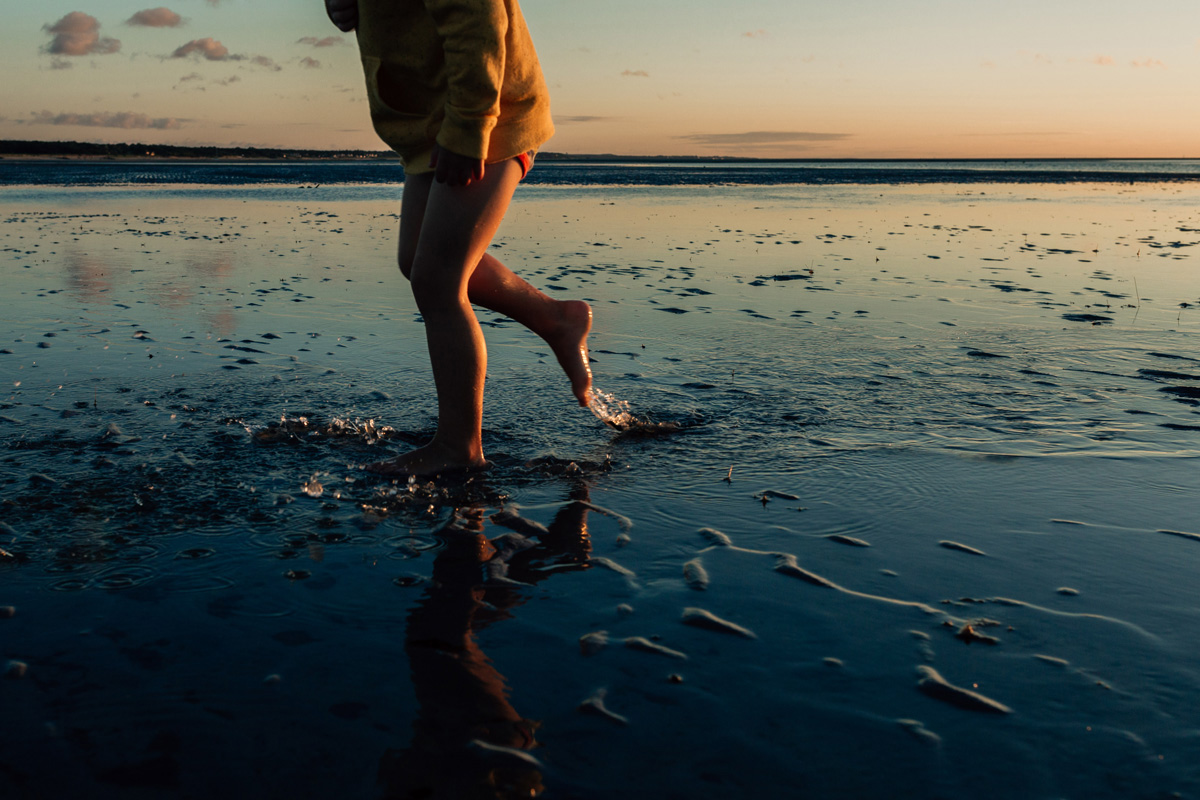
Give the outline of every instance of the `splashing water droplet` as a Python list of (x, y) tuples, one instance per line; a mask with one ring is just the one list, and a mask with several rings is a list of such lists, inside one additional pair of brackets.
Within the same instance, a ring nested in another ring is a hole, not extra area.
[(633, 415), (627, 402), (593, 387), (588, 391), (589, 403), (588, 407), (596, 417), (609, 426), (619, 430), (625, 430), (643, 424), (642, 420)]
[(312, 497), (319, 497), (324, 493), (324, 488), (315, 474), (306, 482), (302, 486), (302, 490), (308, 495)]

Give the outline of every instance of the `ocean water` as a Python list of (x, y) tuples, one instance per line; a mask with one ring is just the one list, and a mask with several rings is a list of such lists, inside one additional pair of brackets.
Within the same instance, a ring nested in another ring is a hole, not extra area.
[(204, 796), (236, 786), (260, 796), (612, 797), (848, 796), (871, 797), (1197, 797), (1194, 746), (1200, 734), (1199, 597), (1200, 291), (1196, 281), (1200, 188), (1189, 181), (835, 182), (532, 182), (522, 187), (491, 252), (548, 293), (593, 304), (592, 366), (615, 428), (575, 405), (548, 348), (512, 321), (481, 311), (490, 354), (483, 438), (493, 469), (466, 480), (390, 481), (359, 467), (425, 440), (433, 431), (435, 404), (420, 318), (392, 261), (400, 187), (386, 181), (186, 181), (20, 180), (0, 189), (0, 256), (6, 289), (0, 351), (3, 507), (0, 552), (0, 787), (8, 797)]
[[(884, 161), (707, 162), (576, 162), (543, 158), (525, 180), (526, 185), (582, 186), (789, 185), (863, 184), (1086, 183), (1108, 182), (1141, 183), (1188, 183), (1200, 180), (1200, 159), (1163, 159)], [(51, 186), (102, 187), (188, 186), (191, 193), (199, 186), (228, 187), (241, 196), (252, 186), (260, 193), (268, 187), (283, 187), (287, 196), (299, 186), (309, 190), (354, 187), (346, 197), (364, 199), (364, 187), (403, 183), (403, 169), (398, 161), (255, 161), (231, 160), (35, 160), (12, 159), (0, 161), (0, 186), (30, 188)]]

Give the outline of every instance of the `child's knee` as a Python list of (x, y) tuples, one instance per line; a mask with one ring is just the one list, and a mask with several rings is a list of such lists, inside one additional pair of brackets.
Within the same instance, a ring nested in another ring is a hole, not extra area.
[(412, 271), (410, 264), (410, 270), (407, 274), (413, 296), (419, 308), (426, 312), (452, 307), (460, 304), (458, 287), (438, 270), (418, 268)]

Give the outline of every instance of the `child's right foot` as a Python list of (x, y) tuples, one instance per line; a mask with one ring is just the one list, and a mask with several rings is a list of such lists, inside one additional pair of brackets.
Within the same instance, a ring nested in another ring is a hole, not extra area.
[(592, 324), (592, 310), (587, 302), (576, 300), (559, 302), (562, 318), (555, 331), (544, 338), (551, 348), (571, 383), (572, 391), (581, 406), (589, 405), (589, 392), (593, 383), (586, 340)]
[(489, 462), (481, 458), (477, 461), (464, 461), (452, 458), (431, 443), (394, 458), (365, 465), (362, 469), (373, 473), (392, 476), (409, 476), (426, 477), (441, 473), (470, 471), (487, 467)]

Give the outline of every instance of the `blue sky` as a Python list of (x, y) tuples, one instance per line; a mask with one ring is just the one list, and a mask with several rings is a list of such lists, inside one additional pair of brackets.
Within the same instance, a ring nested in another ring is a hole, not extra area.
[[(841, 0), (837, 3), (689, 0), (526, 0), (523, 4), (550, 87), (558, 133), (545, 149), (572, 152), (830, 157), (1200, 157), (1200, 5), (1191, 0), (1056, 2), (1024, 0)], [(0, 138), (374, 149), (354, 41), (328, 24), (322, 3), (287, 0), (167, 0), (168, 6), (113, 0), (46, 0), (9, 6), (0, 39)]]

